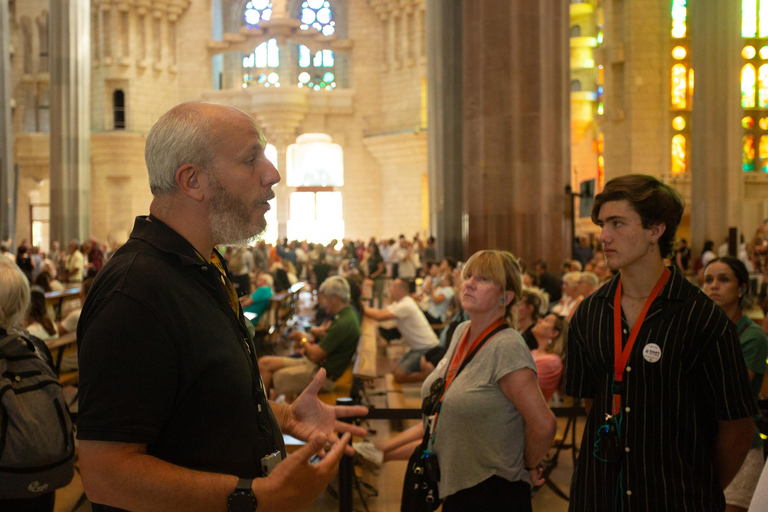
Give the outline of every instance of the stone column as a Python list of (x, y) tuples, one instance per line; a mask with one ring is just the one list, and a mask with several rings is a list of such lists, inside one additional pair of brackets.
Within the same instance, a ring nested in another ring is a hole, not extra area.
[(443, 0), (427, 0), (426, 33), (428, 105), (428, 155), (430, 234), (436, 237), (437, 257), (450, 256), (461, 259), (463, 255), (462, 220), (463, 207), (462, 197), (462, 40), (457, 35), (462, 33), (462, 11), (461, 2), (447, 2)]
[(694, 248), (700, 249), (706, 240), (714, 240), (716, 248), (722, 242), (730, 227), (740, 227), (740, 207), (743, 196), (744, 178), (741, 168), (742, 137), (740, 93), (741, 41), (741, 2), (737, 0), (698, 0), (689, 13), (692, 48), (692, 65), (695, 72), (695, 89), (691, 119), (691, 243)]
[(13, 133), (11, 121), (11, 82), (10, 45), (10, 17), (8, 0), (0, 0), (0, 242), (10, 238), (15, 240), (16, 185), (13, 152)]
[[(502, 249), (511, 251), (529, 264), (543, 258), (556, 266), (570, 254), (569, 231), (569, 200), (563, 192), (570, 179), (569, 18), (569, 4), (560, 0), (476, 0), (463, 3), (462, 51), (463, 139), (463, 205), (462, 234), (465, 258), (480, 249)], [(455, 210), (456, 206), (445, 201), (445, 210)]]
[(50, 54), (51, 114), (50, 157), (51, 197), (50, 205), (51, 240), (60, 240), (63, 246), (71, 238), (84, 238), (90, 235), (89, 207), (90, 203), (90, 21), (90, 0), (50, 0)]

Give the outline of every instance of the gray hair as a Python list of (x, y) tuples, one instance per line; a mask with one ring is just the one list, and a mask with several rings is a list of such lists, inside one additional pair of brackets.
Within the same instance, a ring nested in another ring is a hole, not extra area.
[(328, 296), (337, 296), (345, 304), (349, 303), (350, 297), (350, 287), (345, 278), (338, 276), (331, 276), (324, 281), (321, 285), (319, 291)]
[(266, 272), (263, 272), (258, 275), (258, 278), (263, 279), (266, 284), (271, 288), (275, 287), (274, 286), (274, 279), (272, 275)]
[(0, 258), (0, 328), (7, 330), (16, 327), (20, 327), (28, 312), (30, 303), (30, 289), (27, 279), (15, 263), (4, 257)]
[(599, 278), (594, 272), (584, 271), (586, 272), (581, 272), (579, 278), (579, 282), (585, 282), (589, 284), (596, 289), (600, 282)]
[(571, 272), (565, 273), (562, 279), (564, 283), (568, 285), (575, 286), (578, 282), (581, 276), (581, 272), (575, 271)]
[(145, 157), (149, 178), (150, 189), (153, 195), (172, 192), (179, 188), (175, 180), (176, 172), (181, 165), (190, 164), (209, 171), (213, 161), (212, 149), (215, 145), (216, 137), (210, 121), (203, 108), (208, 104), (201, 102), (187, 102), (176, 106), (161, 116), (151, 129), (147, 137), (145, 148)]

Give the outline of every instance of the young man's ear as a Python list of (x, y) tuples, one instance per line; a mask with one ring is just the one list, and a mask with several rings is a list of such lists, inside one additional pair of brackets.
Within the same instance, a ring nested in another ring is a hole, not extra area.
[(653, 244), (657, 243), (666, 230), (666, 224), (662, 222), (651, 227), (651, 240)]
[(188, 197), (196, 201), (202, 201), (204, 196), (201, 184), (201, 171), (197, 166), (190, 164), (184, 164), (178, 168), (175, 175), (175, 180), (182, 193)]

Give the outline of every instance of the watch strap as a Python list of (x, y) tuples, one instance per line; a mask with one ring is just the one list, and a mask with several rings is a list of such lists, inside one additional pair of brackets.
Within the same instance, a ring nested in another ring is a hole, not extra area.
[(257, 508), (257, 500), (252, 490), (253, 479), (244, 478), (240, 478), (237, 483), (235, 488), (229, 498), (227, 506), (228, 512), (255, 512)]
[(245, 478), (240, 478), (237, 483), (235, 490), (240, 491), (248, 492), (252, 493), (252, 487), (253, 479)]

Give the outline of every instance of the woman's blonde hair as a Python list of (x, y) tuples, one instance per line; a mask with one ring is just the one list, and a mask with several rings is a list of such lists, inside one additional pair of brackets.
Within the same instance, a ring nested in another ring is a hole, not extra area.
[(462, 269), (462, 279), (466, 280), (469, 276), (480, 276), (498, 285), (503, 292), (510, 291), (514, 292), (514, 297), (509, 303), (505, 304), (505, 321), (511, 326), (515, 325), (516, 318), (514, 306), (522, 297), (522, 283), (520, 267), (518, 261), (510, 252), (497, 250), (482, 250), (472, 255)]
[(15, 263), (4, 257), (0, 257), (0, 328), (7, 331), (12, 328), (22, 326), (30, 306), (30, 288), (27, 279)]
[(546, 353), (558, 355), (562, 359), (564, 358), (568, 327), (568, 323), (564, 317), (553, 313), (550, 313), (555, 315), (556, 319), (553, 328), (558, 331), (558, 336), (550, 341), (543, 349)]

